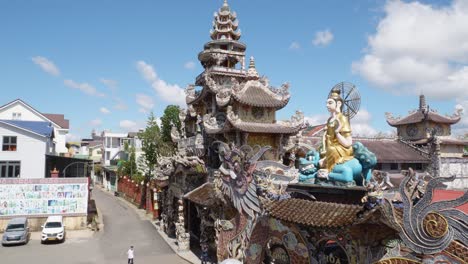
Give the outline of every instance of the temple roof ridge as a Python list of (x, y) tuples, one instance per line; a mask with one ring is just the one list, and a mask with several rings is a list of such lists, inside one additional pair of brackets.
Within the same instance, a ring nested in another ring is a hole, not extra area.
[(458, 108), (452, 115), (445, 115), (439, 114), (437, 110), (429, 107), (426, 103), (424, 95), (420, 95), (419, 104), (419, 109), (414, 109), (408, 112), (408, 115), (401, 117), (400, 116), (396, 117), (393, 116), (392, 113), (385, 113), (387, 123), (391, 126), (395, 126), (411, 124), (418, 123), (424, 121), (432, 121), (436, 123), (440, 123), (453, 124), (457, 123), (461, 118), (461, 112)]
[(278, 109), (282, 108), (289, 102), (290, 96), (288, 83), (284, 83), (280, 88), (270, 87), (268, 78), (264, 77), (265, 76), (260, 77), (256, 69), (254, 56), (250, 58), (249, 68), (247, 72), (247, 81), (241, 84), (232, 87), (232, 94), (234, 98), (241, 103), (253, 106), (264, 107), (274, 107)]
[(299, 132), (303, 128), (304, 120), (304, 116), (302, 112), (298, 111), (292, 116), (290, 120), (283, 121), (271, 123), (264, 123), (245, 121), (240, 118), (232, 109), (232, 106), (228, 106), (226, 115), (227, 119), (231, 125), (235, 128), (245, 132), (260, 133), (271, 133), (290, 134), (294, 134)]

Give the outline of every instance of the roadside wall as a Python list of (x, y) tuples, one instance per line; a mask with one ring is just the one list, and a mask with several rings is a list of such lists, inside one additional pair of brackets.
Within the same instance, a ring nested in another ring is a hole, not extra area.
[(17, 217), (28, 217), (31, 231), (40, 230), (40, 227), (50, 215), (62, 215), (64, 218), (64, 223), (69, 230), (85, 228), (88, 209), (89, 189), (87, 178), (55, 178), (33, 179), (9, 178), (2, 178), (0, 181), (0, 231), (4, 229), (9, 219)]

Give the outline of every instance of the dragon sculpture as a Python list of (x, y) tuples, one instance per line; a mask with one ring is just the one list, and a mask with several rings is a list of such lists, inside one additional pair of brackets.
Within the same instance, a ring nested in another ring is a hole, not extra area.
[[(448, 182), (453, 181), (456, 177), (439, 177), (430, 179), (427, 184), (421, 179), (417, 179), (415, 172), (410, 169), (409, 174), (402, 182), (399, 187), (399, 192), (401, 196), (403, 210), (401, 221), (393, 221), (393, 225), (399, 232), (403, 244), (414, 252), (423, 256), (423, 263), (465, 263), (468, 259), (465, 246), (462, 245), (468, 245), (468, 216), (462, 211), (455, 208), (467, 202), (468, 196), (468, 192), (466, 192), (460, 197), (456, 199), (446, 201), (432, 202), (434, 189), (443, 182)], [(388, 199), (384, 206), (384, 210), (389, 217), (386, 219), (392, 219), (391, 215), (397, 215), (397, 210)], [(378, 263), (396, 263), (402, 256), (396, 256), (380, 260)], [(413, 194), (421, 192), (421, 188), (425, 189), (420, 197)], [(411, 262), (409, 259), (407, 263), (420, 263), (419, 261)]]
[(218, 259), (233, 258), (241, 260), (244, 258), (244, 252), (247, 246), (252, 231), (258, 217), (262, 212), (261, 204), (257, 192), (257, 185), (254, 175), (256, 168), (257, 161), (261, 158), (264, 153), (270, 149), (269, 147), (264, 147), (254, 150), (249, 146), (238, 147), (221, 142), (215, 142), (218, 146), (218, 153), (221, 163), (222, 163), (215, 174), (215, 186), (220, 193), (231, 201), (233, 206), (238, 213), (233, 219), (223, 220), (217, 220), (215, 226), (218, 236), (218, 247), (223, 248), (217, 252), (227, 252), (226, 256), (218, 256)]

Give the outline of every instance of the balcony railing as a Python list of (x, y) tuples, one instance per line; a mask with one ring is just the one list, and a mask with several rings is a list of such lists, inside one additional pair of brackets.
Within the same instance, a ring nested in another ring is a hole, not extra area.
[(199, 134), (198, 135), (187, 138), (183, 138), (178, 141), (178, 149), (182, 150), (182, 149), (186, 150), (189, 155), (195, 155), (200, 156), (204, 154), (204, 149), (205, 151), (203, 136)]

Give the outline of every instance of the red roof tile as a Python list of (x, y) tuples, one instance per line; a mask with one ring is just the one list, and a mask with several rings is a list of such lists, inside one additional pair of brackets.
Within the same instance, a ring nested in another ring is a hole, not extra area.
[(309, 137), (313, 136), (317, 136), (317, 134), (323, 130), (325, 128), (326, 124), (320, 124), (322, 125), (311, 126), (307, 127), (303, 132), (302, 135), (305, 136)]
[(357, 213), (362, 210), (362, 206), (356, 205), (333, 203), (313, 201), (300, 199), (291, 198), (279, 201), (273, 201), (265, 204), (266, 209), (270, 215), (278, 219), (309, 226), (316, 227), (326, 227), (337, 228), (350, 225), (357, 219)]
[[(447, 200), (453, 200), (460, 197), (464, 195), (465, 191), (457, 190), (451, 190), (435, 189), (433, 193), (433, 197), (432, 202), (442, 201)], [(455, 208), (458, 209), (462, 211), (466, 214), (468, 214), (468, 201), (467, 201), (462, 205)]]
[(54, 123), (60, 126), (60, 127), (65, 129), (69, 129), (69, 120), (65, 119), (63, 114), (50, 114), (42, 113), (42, 115), (43, 115)]

